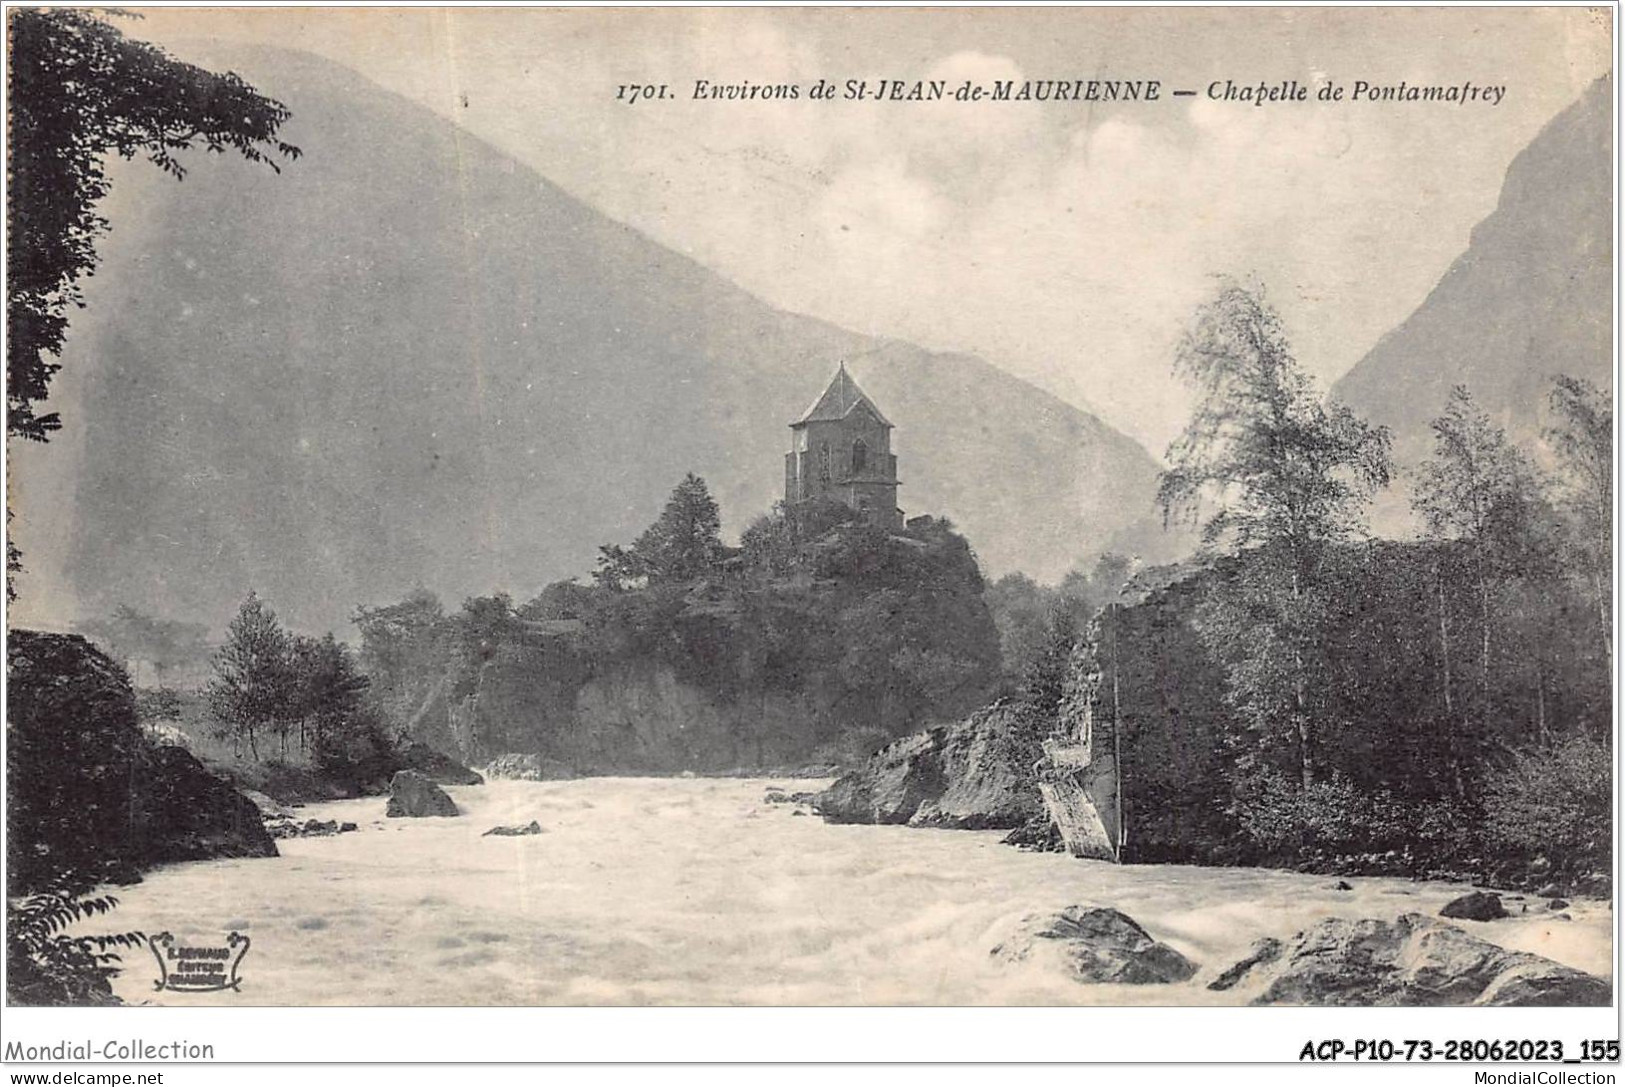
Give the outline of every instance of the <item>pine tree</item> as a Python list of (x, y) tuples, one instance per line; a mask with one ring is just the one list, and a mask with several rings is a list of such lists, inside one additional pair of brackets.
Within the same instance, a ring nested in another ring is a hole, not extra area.
[(695, 580), (713, 571), (722, 554), (719, 510), (703, 479), (690, 472), (674, 490), (659, 518), (628, 548), (615, 545), (600, 548), (599, 568), (594, 575), (599, 584), (613, 588), (624, 588), (639, 584), (677, 583)]
[(240, 746), (245, 742), (254, 758), (259, 758), (259, 739), (266, 731), (284, 733), (294, 719), (296, 693), (291, 640), (280, 624), (274, 612), (250, 591), (229, 627), (227, 640), (213, 659), (213, 675), (205, 689), (206, 702), (222, 733)]

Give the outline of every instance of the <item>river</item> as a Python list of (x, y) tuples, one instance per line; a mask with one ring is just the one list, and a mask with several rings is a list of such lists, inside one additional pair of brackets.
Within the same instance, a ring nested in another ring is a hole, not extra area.
[[(299, 816), (357, 822), (353, 834), (280, 841), (280, 858), (199, 862), (152, 871), (142, 884), (116, 890), (122, 905), (85, 928), (171, 932), (182, 945), (222, 944), (231, 930), (251, 936), (239, 993), (155, 993), (156, 965), (145, 948), (129, 954), (114, 989), (130, 1003), (215, 1005), (1032, 1004), (1212, 1004), (1239, 999), (1205, 986), (1262, 935), (1287, 936), (1324, 916), (1389, 918), (1410, 911), (1433, 914), (1466, 886), (1352, 877), (1353, 891), (1337, 891), (1334, 878), (1267, 870), (1113, 865), (1003, 847), (999, 833), (834, 825), (763, 798), (769, 785), (797, 791), (813, 784), (786, 780), (601, 778), (547, 783), (500, 781), (449, 790), (465, 814), (456, 819), (386, 819), (381, 797), (310, 805)], [(1192, 982), (1174, 986), (1079, 985), (1043, 959), (1009, 963), (989, 954), (1027, 915), (1076, 904), (1116, 906), (1202, 967)], [(1576, 901), (1563, 921), (1535, 901), (1508, 900), (1514, 917), (1468, 927), (1479, 936), (1609, 977), (1612, 914), (1608, 902)], [(491, 826), (536, 819), (545, 833), (526, 837), (482, 837)]]

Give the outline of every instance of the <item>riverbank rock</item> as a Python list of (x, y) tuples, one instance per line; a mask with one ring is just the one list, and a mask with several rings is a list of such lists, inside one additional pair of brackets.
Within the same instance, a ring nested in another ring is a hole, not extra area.
[(229, 782), (207, 770), (197, 758), (183, 748), (162, 745), (145, 753), (132, 783), (130, 822), (138, 840), (138, 864), (231, 857), (244, 858), (277, 856), (276, 847), (254, 802), (243, 796)]
[(1575, 881), (1574, 895), (1603, 899), (1610, 899), (1612, 895), (1612, 876), (1606, 872), (1595, 872), (1580, 877)]
[(1209, 988), (1258, 987), (1253, 1005), (1370, 1006), (1607, 1006), (1611, 1000), (1608, 981), (1535, 955), (1505, 950), (1452, 925), (1412, 912), (1392, 921), (1327, 919), (1286, 941), (1262, 940), (1250, 956), (1223, 973)]
[(426, 744), (410, 739), (398, 749), (398, 763), (401, 768), (416, 771), (438, 785), (481, 785), (485, 780), (482, 775)]
[(419, 772), (411, 770), (403, 770), (396, 773), (391, 781), (389, 798), (385, 813), (387, 817), (445, 817), (456, 816), (460, 813), (453, 800), (437, 785)]
[(20, 894), (59, 882), (138, 881), (140, 871), (160, 863), (221, 857), (269, 857), (277, 854), (255, 805), (183, 748), (149, 740), (138, 723), (134, 693), (124, 669), (81, 636), (12, 629), (7, 637), (6, 749), (8, 894)]
[(1059, 828), (1047, 814), (1034, 816), (1001, 839), (1001, 844), (1011, 845), (1024, 850), (1039, 852), (1066, 852), (1067, 846)]
[(520, 836), (537, 835), (543, 833), (543, 829), (535, 819), (524, 825), (501, 825), (493, 827), (485, 832), (482, 836)]
[(1501, 899), (1498, 894), (1483, 892), (1473, 892), (1451, 901), (1440, 910), (1440, 917), (1480, 921), (1487, 921), (1499, 919), (1508, 916)]
[(1152, 938), (1138, 923), (1116, 909), (1072, 906), (1055, 915), (1026, 918), (1019, 935), (995, 947), (991, 954), (1006, 961), (1023, 961), (1048, 948), (1057, 948), (1068, 970), (1080, 981), (1094, 983), (1141, 984), (1165, 984), (1187, 981), (1199, 968), (1178, 951)]
[(508, 753), (499, 756), (485, 765), (484, 772), (487, 778), (534, 781), (572, 780), (579, 777), (573, 767), (561, 761), (533, 754)]
[(1249, 955), (1226, 970), (1208, 984), (1208, 989), (1215, 991), (1224, 991), (1232, 988), (1246, 976), (1253, 968), (1262, 964), (1274, 962), (1279, 958), (1283, 949), (1282, 941), (1274, 938), (1266, 938), (1255, 943)]
[(965, 720), (899, 739), (876, 753), (866, 765), (841, 777), (828, 789), (813, 798), (813, 806), (828, 822), (892, 824), (961, 829), (1011, 829), (1021, 827), (1039, 813), (1041, 807), (1032, 767), (1037, 752), (1022, 744), (1016, 710), (1001, 702), (980, 711)]
[(294, 811), (292, 807), (260, 791), (239, 787), (238, 791), (253, 803), (264, 820), (281, 819), (294, 819)]
[(813, 800), (815, 808), (829, 823), (850, 823), (902, 824), (908, 822), (922, 803), (943, 791), (935, 733), (921, 733), (898, 740), (876, 753), (864, 767), (843, 776)]

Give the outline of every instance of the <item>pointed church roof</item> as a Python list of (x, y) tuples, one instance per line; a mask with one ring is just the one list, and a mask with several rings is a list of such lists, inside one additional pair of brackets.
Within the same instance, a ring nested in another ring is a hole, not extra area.
[(796, 428), (815, 422), (828, 421), (838, 421), (847, 417), (861, 403), (886, 427), (893, 426), (850, 376), (842, 362), (837, 373), (825, 391), (791, 427)]

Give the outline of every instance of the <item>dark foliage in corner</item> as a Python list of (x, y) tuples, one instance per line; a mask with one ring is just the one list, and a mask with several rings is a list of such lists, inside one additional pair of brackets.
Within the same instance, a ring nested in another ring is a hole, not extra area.
[(109, 913), (118, 903), (112, 895), (94, 895), (73, 888), (78, 882), (66, 874), (62, 884), (8, 902), (6, 914), (7, 965), (7, 1004), (25, 1006), (104, 1005), (121, 1003), (111, 990), (110, 979), (119, 971), (120, 950), (142, 947), (146, 937), (138, 932), (69, 936), (63, 931), (79, 921)]

